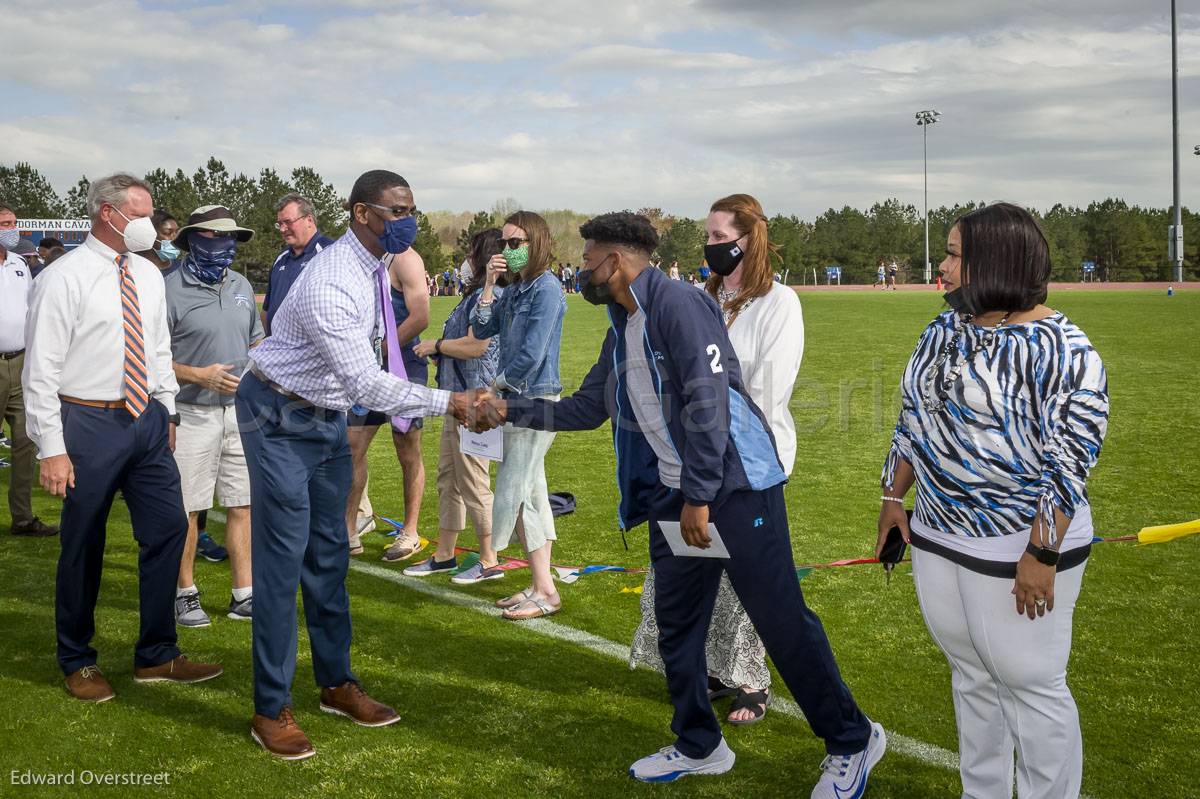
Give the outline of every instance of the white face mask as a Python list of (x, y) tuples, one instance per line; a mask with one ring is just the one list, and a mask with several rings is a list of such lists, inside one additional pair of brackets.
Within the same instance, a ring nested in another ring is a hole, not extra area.
[(20, 231), (15, 228), (0, 231), (0, 246), (7, 250), (15, 248), (20, 243)]
[(141, 252), (151, 249), (158, 238), (157, 233), (150, 217), (142, 217), (132, 220), (114, 206), (114, 210), (129, 222), (124, 231), (117, 231), (110, 221), (108, 223), (111, 228), (122, 235), (126, 247), (129, 252)]

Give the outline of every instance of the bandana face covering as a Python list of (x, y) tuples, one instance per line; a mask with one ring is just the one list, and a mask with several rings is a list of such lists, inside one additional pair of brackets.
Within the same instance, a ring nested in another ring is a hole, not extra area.
[(209, 285), (213, 285), (221, 281), (236, 255), (237, 245), (236, 239), (231, 237), (207, 238), (193, 231), (189, 235), (190, 256), (185, 260), (185, 266), (198, 280)]

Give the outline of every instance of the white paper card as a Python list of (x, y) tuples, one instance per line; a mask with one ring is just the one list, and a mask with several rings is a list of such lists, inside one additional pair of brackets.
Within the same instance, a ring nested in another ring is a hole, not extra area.
[(710, 548), (704, 549), (687, 545), (682, 536), (680, 522), (659, 521), (658, 523), (674, 555), (682, 557), (730, 558), (729, 554), (714, 523), (709, 523), (707, 531), (711, 541)]
[(498, 427), (483, 433), (474, 433), (465, 427), (460, 426), (460, 449), (462, 453), (479, 457), (498, 462), (503, 461), (503, 427)]

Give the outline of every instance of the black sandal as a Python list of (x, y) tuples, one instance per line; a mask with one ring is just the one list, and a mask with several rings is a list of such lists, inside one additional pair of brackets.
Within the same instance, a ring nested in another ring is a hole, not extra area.
[(708, 680), (708, 694), (710, 702), (725, 697), (735, 695), (740, 690), (736, 687), (727, 685), (717, 678), (709, 675)]
[(772, 696), (768, 690), (756, 691), (747, 691), (739, 688), (730, 707), (730, 715), (734, 712), (740, 710), (750, 710), (753, 714), (751, 718), (744, 720), (734, 720), (727, 715), (727, 722), (736, 726), (744, 726), (754, 724), (762, 720), (765, 715), (767, 707), (771, 704)]

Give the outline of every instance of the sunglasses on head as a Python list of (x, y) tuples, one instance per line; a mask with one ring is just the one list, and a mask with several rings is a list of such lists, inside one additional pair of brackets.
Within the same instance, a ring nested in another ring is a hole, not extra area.
[(505, 239), (501, 239), (501, 243), (509, 249), (518, 249), (522, 243), (526, 243), (530, 240), (526, 238), (516, 237), (512, 237)]

